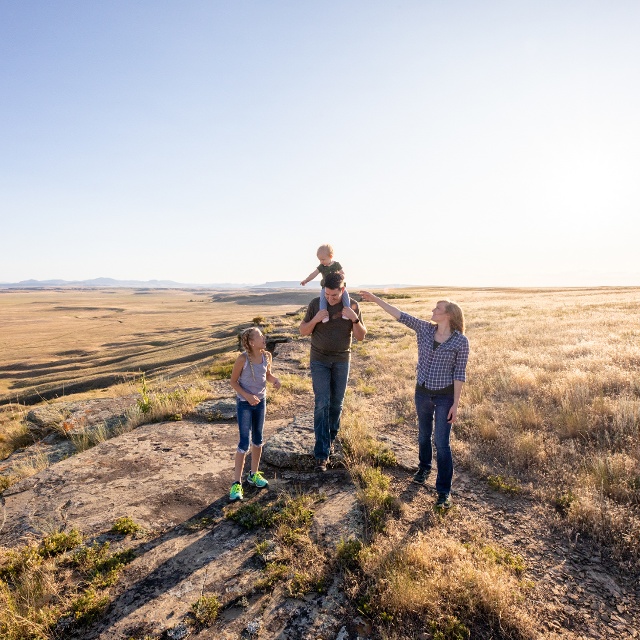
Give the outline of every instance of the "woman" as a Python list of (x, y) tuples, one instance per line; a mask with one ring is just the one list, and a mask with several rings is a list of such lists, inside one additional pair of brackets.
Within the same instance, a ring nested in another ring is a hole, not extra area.
[(438, 494), (436, 507), (446, 509), (451, 507), (450, 491), (453, 472), (453, 463), (450, 445), (450, 434), (452, 425), (456, 420), (463, 383), (466, 379), (466, 368), (469, 352), (469, 344), (464, 332), (464, 317), (459, 305), (447, 300), (440, 300), (433, 310), (431, 321), (420, 320), (387, 303), (368, 291), (361, 291), (363, 300), (375, 303), (392, 316), (416, 332), (418, 351), (417, 375), (415, 397), (419, 431), (419, 468), (412, 481), (423, 485), (432, 468), (432, 448), (431, 439), (435, 420), (435, 438), (437, 469), (436, 490)]

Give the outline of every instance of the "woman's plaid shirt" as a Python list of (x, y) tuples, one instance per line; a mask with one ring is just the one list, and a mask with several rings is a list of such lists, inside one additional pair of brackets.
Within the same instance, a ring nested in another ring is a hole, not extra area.
[(453, 332), (451, 336), (434, 351), (433, 343), (437, 325), (429, 321), (421, 320), (402, 311), (399, 321), (416, 332), (418, 351), (417, 376), (417, 382), (434, 391), (444, 388), (452, 384), (454, 380), (466, 381), (466, 368), (469, 352), (469, 343), (465, 335), (457, 331)]

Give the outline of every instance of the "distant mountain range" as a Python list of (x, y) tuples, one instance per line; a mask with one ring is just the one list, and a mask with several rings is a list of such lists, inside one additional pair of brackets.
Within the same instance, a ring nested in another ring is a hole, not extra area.
[[(262, 284), (228, 283), (195, 284), (189, 283), (183, 283), (167, 280), (151, 280), (147, 281), (131, 280), (118, 280), (110, 278), (101, 277), (87, 280), (69, 281), (60, 279), (42, 280), (29, 279), (14, 283), (0, 283), (0, 289), (28, 289), (57, 288), (61, 287), (72, 288), (96, 287), (101, 288), (150, 288), (155, 289), (170, 288), (229, 289), (302, 289), (298, 281), (280, 281), (266, 282)], [(382, 287), (395, 288), (407, 287), (412, 285), (392, 284), (378, 285), (359, 285), (359, 288), (378, 288)], [(319, 279), (306, 285), (307, 289), (314, 290), (319, 288)]]
[(203, 284), (183, 283), (167, 280), (151, 280), (147, 281), (131, 280), (120, 280), (109, 278), (101, 277), (93, 279), (70, 281), (61, 279), (41, 280), (31, 279), (13, 283), (0, 283), (0, 288), (16, 288), (23, 289), (27, 288), (86, 287), (140, 288), (191, 288), (224, 289), (271, 288), (300, 288), (299, 281), (286, 281), (268, 282), (261, 284), (233, 283), (219, 283)]

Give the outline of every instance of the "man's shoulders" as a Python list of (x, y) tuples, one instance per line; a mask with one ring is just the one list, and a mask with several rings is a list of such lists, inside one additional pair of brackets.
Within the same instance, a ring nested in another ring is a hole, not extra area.
[(316, 297), (308, 303), (304, 321), (307, 322), (319, 311), (319, 304), (320, 298)]

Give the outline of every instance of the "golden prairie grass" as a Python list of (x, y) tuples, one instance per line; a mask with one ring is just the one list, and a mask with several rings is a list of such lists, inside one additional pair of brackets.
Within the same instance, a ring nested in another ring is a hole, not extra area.
[(523, 606), (528, 588), (519, 577), (524, 569), (522, 559), (499, 548), (476, 540), (462, 544), (440, 527), (435, 527), (426, 534), (419, 533), (413, 540), (399, 545), (391, 540), (383, 541), (360, 552), (360, 560), (367, 587), (365, 595), (360, 598), (365, 609), (399, 626), (411, 624), (410, 617), (420, 620), (422, 624), (430, 620), (431, 631), (443, 633), (446, 628), (456, 627), (462, 635), (450, 637), (469, 637), (468, 631), (476, 626), (487, 627), (505, 638), (536, 638), (535, 622)]
[(4, 459), (16, 449), (33, 444), (33, 438), (25, 425), (24, 421), (27, 411), (23, 406), (15, 404), (10, 404), (4, 407), (0, 407), (0, 460)]
[[(637, 312), (640, 308), (640, 288), (603, 289), (547, 290), (461, 290), (446, 293), (441, 290), (411, 290), (411, 300), (400, 300), (397, 306), (417, 317), (429, 318), (434, 301), (443, 297), (456, 298), (465, 312), (471, 352), (458, 422), (454, 428), (452, 444), (457, 461), (485, 476), (508, 477), (552, 503), (559, 487), (575, 496), (566, 512), (568, 524), (609, 544), (622, 559), (640, 560), (638, 524), (640, 496), (640, 334), (637, 324)], [(363, 311), (370, 334), (363, 346), (362, 368), (368, 369), (367, 381), (378, 390), (374, 401), (415, 424), (412, 396), (417, 356), (414, 334), (375, 307), (364, 303)]]
[(267, 401), (268, 405), (271, 409), (275, 409), (289, 406), (302, 396), (307, 396), (312, 393), (312, 385), (310, 377), (285, 373), (279, 374), (275, 372), (281, 383), (280, 389), (276, 390), (270, 385), (268, 390)]
[(291, 292), (285, 295), (183, 290), (87, 289), (83, 290), (50, 290), (0, 291), (0, 323), (3, 328), (3, 347), (0, 362), (0, 400), (7, 402), (27, 397), (58, 397), (92, 389), (102, 389), (132, 377), (138, 377), (141, 371), (175, 375), (187, 372), (195, 366), (204, 367), (211, 364), (217, 355), (232, 351), (237, 343), (238, 330), (252, 324), (251, 319), (259, 314), (269, 320), (270, 330), (277, 330), (285, 312), (293, 312), (314, 296), (311, 292)]
[[(105, 423), (90, 425), (78, 425), (71, 431), (67, 431), (62, 425), (56, 428), (60, 436), (69, 439), (73, 445), (76, 453), (82, 452), (111, 438), (132, 430), (140, 425), (169, 420), (181, 420), (184, 414), (191, 413), (196, 405), (209, 397), (210, 391), (207, 381), (203, 376), (197, 373), (171, 381), (158, 377), (148, 381), (143, 375), (136, 386), (130, 381), (119, 386), (113, 395), (139, 395), (137, 404), (128, 410), (122, 423), (115, 427), (110, 427)], [(0, 492), (24, 478), (29, 477), (48, 467), (52, 463), (45, 451), (35, 445), (21, 461), (12, 465), (9, 471), (0, 476)], [(26, 411), (23, 407), (18, 410), (4, 411), (11, 416), (11, 421), (5, 420), (0, 426), (5, 427), (0, 432), (1, 450), (5, 458), (20, 446), (34, 444), (23, 421)]]
[(58, 622), (66, 619), (69, 627), (80, 627), (93, 621), (102, 615), (110, 599), (110, 589), (118, 579), (119, 574), (126, 564), (135, 557), (131, 549), (112, 553), (109, 543), (83, 544), (83, 535), (74, 529), (69, 531), (54, 531), (44, 535), (40, 541), (32, 541), (12, 549), (0, 547), (0, 637), (7, 640), (42, 640), (60, 636), (55, 629)]
[[(428, 318), (435, 300), (454, 296), (466, 312), (471, 355), (459, 419), (453, 437), (454, 458), (485, 478), (498, 491), (514, 493), (529, 489), (556, 509), (577, 534), (590, 535), (609, 547), (620, 560), (639, 562), (640, 520), (640, 474), (638, 365), (640, 350), (633, 338), (640, 337), (630, 310), (640, 306), (640, 290), (466, 291), (415, 290), (397, 306), (418, 317)], [(488, 627), (505, 637), (534, 638), (537, 625), (525, 606), (528, 585), (520, 580), (523, 563), (502, 549), (473, 537), (463, 543), (436, 522), (427, 535), (399, 543), (384, 531), (391, 512), (376, 507), (392, 497), (382, 469), (374, 466), (365, 443), (375, 436), (376, 424), (397, 425), (416, 424), (413, 394), (417, 353), (414, 334), (372, 305), (362, 305), (369, 334), (365, 343), (354, 348), (352, 394), (347, 394), (341, 437), (349, 454), (347, 458), (372, 530), (369, 546), (359, 551), (352, 592), (362, 611), (389, 625), (387, 637), (407, 637), (399, 629), (414, 618), (431, 620), (431, 633), (445, 637), (469, 637), (469, 628)], [(376, 389), (373, 399), (362, 393), (362, 381)]]
[(205, 400), (210, 392), (203, 377), (193, 375), (187, 380), (181, 380), (170, 382), (159, 379), (149, 381), (143, 376), (141, 380), (139, 389), (140, 395), (136, 406), (127, 413), (126, 420), (121, 429), (122, 432), (131, 430), (141, 425), (168, 420), (181, 420), (184, 414), (192, 412), (197, 404)]

